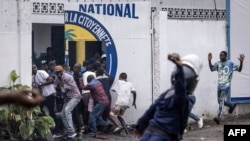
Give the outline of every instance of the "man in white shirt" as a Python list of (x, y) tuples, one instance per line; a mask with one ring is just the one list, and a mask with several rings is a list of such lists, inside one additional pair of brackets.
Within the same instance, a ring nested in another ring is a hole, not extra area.
[[(56, 92), (53, 80), (53, 78), (49, 76), (49, 74), (44, 70), (38, 70), (37, 66), (34, 63), (32, 66), (32, 78), (33, 87), (36, 86), (38, 86), (41, 90), (41, 94), (45, 97), (45, 101), (40, 105), (42, 112), (45, 105), (46, 106), (49, 112), (49, 114), (54, 120), (57, 126), (58, 124), (58, 119), (56, 117), (54, 109), (55, 103), (55, 96)], [(55, 131), (57, 127), (56, 126), (54, 131), (52, 131), (52, 134), (55, 134), (56, 131)]]
[(117, 126), (114, 130), (114, 132), (117, 132), (124, 128), (127, 134), (129, 133), (126, 127), (126, 124), (123, 118), (123, 114), (124, 115), (127, 108), (129, 108), (130, 96), (132, 92), (133, 95), (133, 99), (132, 106), (134, 106), (136, 110), (136, 90), (132, 83), (127, 81), (127, 74), (123, 72), (119, 76), (119, 80), (112, 86), (111, 90), (117, 94), (117, 99), (114, 106), (111, 111), (109, 119)]

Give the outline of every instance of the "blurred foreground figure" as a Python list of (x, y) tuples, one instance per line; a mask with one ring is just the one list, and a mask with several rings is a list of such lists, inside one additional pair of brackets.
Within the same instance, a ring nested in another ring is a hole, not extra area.
[(0, 105), (9, 104), (19, 104), (26, 107), (31, 107), (39, 105), (43, 100), (44, 102), (44, 97), (42, 96), (41, 95), (38, 89), (29, 90), (27, 89), (23, 89), (21, 90), (6, 92), (0, 92)]
[(141, 137), (139, 141), (178, 141), (182, 139), (183, 132), (187, 125), (189, 114), (191, 110), (189, 103), (189, 95), (193, 93), (198, 83), (198, 79), (199, 73), (202, 67), (201, 61), (199, 57), (193, 54), (185, 56), (181, 59), (177, 53), (173, 53), (168, 55), (168, 60), (173, 62), (176, 66), (172, 72), (171, 81), (172, 85), (166, 92), (162, 93), (156, 101), (155, 101), (138, 121), (136, 126), (135, 133), (136, 137)]

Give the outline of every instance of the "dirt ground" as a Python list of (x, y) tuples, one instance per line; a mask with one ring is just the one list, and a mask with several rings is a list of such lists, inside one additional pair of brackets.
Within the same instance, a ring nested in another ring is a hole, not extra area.
[(243, 115), (233, 116), (223, 117), (225, 118), (221, 121), (220, 125), (218, 125), (212, 120), (206, 120), (204, 121), (204, 125), (202, 129), (198, 129), (197, 124), (195, 123), (191, 123), (189, 126), (189, 130), (184, 134), (183, 139), (182, 141), (224, 141), (224, 125), (230, 124), (231, 125), (250, 125), (250, 114), (245, 114)]

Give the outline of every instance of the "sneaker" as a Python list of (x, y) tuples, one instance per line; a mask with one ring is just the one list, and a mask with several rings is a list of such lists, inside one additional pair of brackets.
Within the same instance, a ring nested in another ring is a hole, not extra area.
[(214, 118), (214, 121), (217, 122), (215, 123), (219, 125), (220, 124), (220, 120), (222, 119), (219, 118)]
[(197, 123), (199, 128), (202, 128), (203, 126), (203, 119), (201, 117)]
[(233, 104), (233, 106), (229, 108), (229, 112), (228, 110), (229, 114), (233, 114), (232, 113), (234, 110), (236, 106), (236, 104)]
[(68, 133), (67, 137), (69, 138), (73, 138), (78, 134), (74, 133)]
[(124, 128), (122, 127), (116, 127), (113, 132), (114, 133), (115, 133), (121, 130), (122, 129)]
[(53, 134), (53, 136), (51, 137), (55, 138), (59, 138), (63, 136), (62, 134)]

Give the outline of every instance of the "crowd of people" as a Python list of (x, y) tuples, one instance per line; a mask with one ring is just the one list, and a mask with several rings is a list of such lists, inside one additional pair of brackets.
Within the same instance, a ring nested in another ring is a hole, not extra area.
[[(40, 105), (39, 103), (42, 113), (51, 116), (54, 120), (56, 125), (54, 129), (51, 129), (54, 139), (65, 135), (68, 138), (73, 138), (77, 136), (81, 136), (83, 134), (90, 134), (94, 137), (99, 138), (106, 138), (98, 133), (109, 132), (117, 133), (124, 129), (127, 135), (129, 133), (123, 116), (128, 106), (129, 108), (130, 95), (133, 94), (133, 105), (136, 109), (136, 91), (132, 83), (127, 81), (127, 74), (124, 72), (120, 74), (119, 80), (114, 82), (114, 78), (107, 73), (105, 67), (105, 55), (99, 56), (95, 54), (92, 60), (86, 60), (81, 64), (76, 62), (72, 70), (68, 65), (58, 65), (52, 57), (46, 57), (46, 60), (40, 61), (39, 67), (34, 63), (32, 66), (32, 87), (40, 89), (41, 94), (45, 99)], [(112, 97), (110, 91), (111, 90), (118, 95), (115, 105), (111, 105)], [(115, 126), (108, 126), (111, 122)]]
[[(82, 65), (78, 63), (75, 64), (72, 70), (66, 65), (57, 65), (55, 60), (42, 60), (39, 69), (36, 64), (32, 64), (32, 72), (33, 76), (32, 83), (33, 88), (39, 90), (44, 99), (37, 102), (34, 101), (29, 103), (24, 99), (20, 101), (8, 101), (31, 105), (39, 104), (44, 114), (49, 115), (53, 118), (56, 124), (55, 128), (50, 130), (55, 138), (60, 137), (64, 135), (68, 138), (73, 138), (84, 133), (90, 134), (94, 137), (98, 138), (100, 133), (107, 131), (107, 122), (113, 123), (113, 134), (124, 130), (126, 134), (129, 134), (123, 115), (129, 106), (130, 96), (132, 93), (133, 97), (132, 107), (136, 108), (136, 90), (133, 84), (127, 81), (127, 74), (124, 72), (120, 73), (119, 80), (114, 82), (114, 78), (109, 75), (104, 68), (105, 64), (101, 61), (102, 57), (96, 57), (92, 62), (85, 60)], [(198, 123), (198, 127), (202, 128), (203, 124), (202, 119), (198, 117), (191, 112), (196, 100), (194, 93), (196, 87), (199, 81), (199, 76), (203, 65), (201, 60), (197, 55), (193, 54), (187, 55), (181, 58), (177, 53), (168, 54), (168, 59), (176, 65), (171, 75), (171, 87), (160, 95), (159, 97), (139, 119), (136, 124), (134, 133), (142, 141), (153, 141), (157, 140), (172, 141), (181, 140), (184, 132), (187, 127), (189, 117), (193, 119)], [(221, 51), (220, 56), (220, 60), (211, 65), (212, 53), (208, 53), (208, 64), (211, 71), (218, 71), (218, 89), (217, 93), (219, 106), (218, 116), (213, 119), (218, 124), (220, 124), (224, 105), (229, 107), (228, 113), (232, 113), (237, 105), (230, 102), (230, 84), (232, 77), (233, 71), (241, 71), (243, 67), (244, 55), (240, 54), (239, 58), (240, 64), (238, 65), (227, 59), (227, 51)], [(117, 101), (111, 106), (112, 97), (110, 93), (111, 91), (117, 94)], [(33, 91), (35, 100), (37, 93)]]

